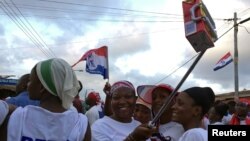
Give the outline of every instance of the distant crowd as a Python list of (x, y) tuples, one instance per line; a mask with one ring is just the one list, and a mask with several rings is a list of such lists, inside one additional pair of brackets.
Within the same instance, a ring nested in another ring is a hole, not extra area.
[[(134, 84), (126, 80), (120, 80), (111, 85), (108, 81), (103, 88), (103, 91), (106, 95), (105, 101), (101, 100), (99, 92), (93, 91), (89, 92), (84, 100), (80, 98), (79, 94), (84, 86), (77, 78), (71, 66), (65, 60), (58, 58), (54, 58), (38, 62), (31, 70), (30, 74), (24, 74), (19, 80), (16, 86), (16, 96), (0, 100), (0, 140), (3, 141), (92, 141), (208, 141), (208, 125), (250, 125), (250, 100), (241, 98), (226, 102), (220, 101), (215, 101), (215, 95), (212, 88), (208, 86), (204, 87), (193, 86), (174, 95), (171, 95), (174, 89), (170, 84), (149, 85), (143, 84), (135, 89)], [(156, 122), (152, 123), (152, 119), (159, 113), (161, 113)], [(168, 100), (169, 104), (166, 108), (162, 108)]]

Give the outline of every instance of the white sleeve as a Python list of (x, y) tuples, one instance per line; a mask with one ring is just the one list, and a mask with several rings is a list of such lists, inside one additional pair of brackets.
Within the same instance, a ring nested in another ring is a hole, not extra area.
[(8, 104), (4, 101), (0, 100), (0, 126), (2, 124), (7, 115), (9, 111), (9, 108)]
[(207, 141), (207, 134), (202, 133), (196, 130), (195, 131), (187, 132), (182, 135), (179, 139), (179, 141)]
[(90, 126), (97, 120), (99, 119), (99, 116), (97, 112), (98, 112), (95, 107), (93, 107), (84, 114), (87, 116)]
[(112, 138), (109, 137), (108, 132), (109, 131), (107, 131), (103, 128), (102, 127), (100, 124), (95, 122), (91, 127), (91, 131), (92, 137), (91, 141), (113, 141)]

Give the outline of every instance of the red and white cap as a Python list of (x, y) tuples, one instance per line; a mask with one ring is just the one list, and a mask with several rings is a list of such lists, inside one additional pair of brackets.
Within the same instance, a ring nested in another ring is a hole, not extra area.
[(141, 85), (137, 87), (137, 93), (140, 98), (145, 102), (149, 104), (152, 104), (152, 92), (157, 88), (163, 88), (170, 92), (171, 93), (174, 89), (173, 87), (167, 84), (161, 84), (157, 85)]

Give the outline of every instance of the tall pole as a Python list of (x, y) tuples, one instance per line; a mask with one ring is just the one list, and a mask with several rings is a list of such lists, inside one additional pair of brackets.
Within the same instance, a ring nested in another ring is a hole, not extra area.
[(234, 71), (235, 87), (235, 93), (234, 97), (235, 99), (239, 99), (239, 90), (238, 75), (238, 42), (237, 37), (238, 29), (237, 18), (237, 14), (235, 11), (234, 16)]

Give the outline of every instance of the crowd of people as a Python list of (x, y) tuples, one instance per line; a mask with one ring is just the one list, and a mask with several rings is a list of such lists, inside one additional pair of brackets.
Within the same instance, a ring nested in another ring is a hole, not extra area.
[[(0, 100), (0, 137), (1, 141), (15, 141), (19, 140), (24, 141), (47, 141), (51, 140), (62, 141), (196, 141), (208, 141), (208, 126), (217, 125), (250, 125), (250, 117), (249, 113), (250, 105), (249, 101), (245, 99), (240, 99), (226, 103), (222, 101), (215, 101), (215, 95), (211, 87), (200, 87), (194, 86), (177, 93), (170, 102), (169, 106), (164, 109), (161, 108), (170, 97), (174, 89), (171, 85), (166, 84), (152, 85), (143, 95), (134, 86), (131, 82), (124, 80), (118, 81), (112, 84), (106, 83), (103, 90), (106, 95), (105, 102), (102, 102), (99, 93), (94, 91), (90, 92), (86, 97), (85, 101), (80, 100), (79, 93), (82, 89), (83, 85), (77, 78), (72, 68), (64, 59), (54, 58), (39, 62), (32, 68), (30, 74), (23, 75), (19, 80), (16, 86), (16, 90), (17, 96), (9, 98), (5, 100)], [(162, 109), (163, 111), (156, 123), (151, 123), (152, 120)]]

